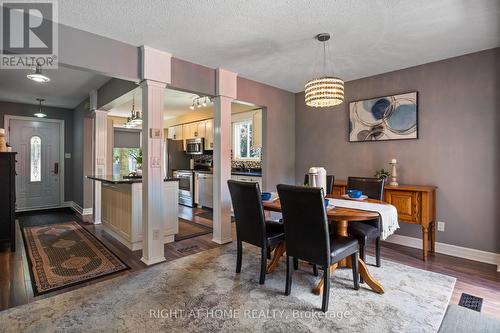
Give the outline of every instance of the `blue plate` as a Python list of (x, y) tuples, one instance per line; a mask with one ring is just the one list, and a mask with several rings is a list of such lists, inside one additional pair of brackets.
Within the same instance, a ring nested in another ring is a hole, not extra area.
[(356, 199), (361, 197), (362, 195), (362, 191), (358, 190), (351, 189), (347, 190), (347, 195), (351, 198), (356, 198)]
[(263, 192), (262, 194), (261, 192), (261, 197), (263, 201), (265, 201), (270, 200), (272, 195), (271, 194), (270, 192)]

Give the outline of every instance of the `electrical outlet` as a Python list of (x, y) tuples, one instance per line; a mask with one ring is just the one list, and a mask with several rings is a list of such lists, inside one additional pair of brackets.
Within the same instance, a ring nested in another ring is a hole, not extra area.
[(445, 231), (445, 222), (441, 221), (438, 221), (437, 224), (437, 230), (443, 232)]

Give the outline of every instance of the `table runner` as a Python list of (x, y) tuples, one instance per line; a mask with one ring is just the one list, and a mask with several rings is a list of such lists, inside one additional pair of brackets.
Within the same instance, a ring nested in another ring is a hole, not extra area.
[(359, 201), (350, 200), (334, 199), (329, 198), (330, 204), (333, 204), (335, 206), (376, 212), (380, 215), (382, 228), (381, 235), (381, 239), (384, 240), (389, 236), (393, 234), (399, 227), (398, 220), (398, 216), (396, 208), (392, 205), (388, 204), (381, 204)]

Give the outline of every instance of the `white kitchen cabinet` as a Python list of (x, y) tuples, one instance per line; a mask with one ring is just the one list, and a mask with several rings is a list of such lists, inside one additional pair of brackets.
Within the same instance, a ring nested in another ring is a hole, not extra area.
[(168, 133), (167, 135), (168, 139), (177, 140), (182, 140), (183, 138), (183, 126), (181, 125), (176, 125), (178, 126), (173, 126), (168, 128)]
[(257, 110), (257, 111), (253, 113), (252, 120), (253, 125), (252, 146), (257, 148), (261, 148), (262, 146), (262, 110)]
[(233, 180), (245, 182), (258, 182), (261, 189), (261, 191), (263, 191), (262, 186), (262, 177), (255, 176), (237, 175), (232, 175), (231, 177)]
[(189, 123), (183, 125), (183, 139), (188, 139), (197, 138), (198, 136), (198, 124), (196, 123)]
[(205, 150), (213, 150), (214, 146), (214, 134), (213, 119), (209, 119), (205, 121), (204, 120), (204, 125), (205, 131), (204, 135), (205, 141)]
[(209, 208), (213, 208), (213, 175), (208, 173), (199, 173), (198, 178), (199, 198), (199, 205), (205, 207)]

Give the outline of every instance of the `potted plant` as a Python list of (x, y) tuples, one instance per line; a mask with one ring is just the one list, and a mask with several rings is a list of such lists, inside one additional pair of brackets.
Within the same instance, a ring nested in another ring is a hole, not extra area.
[(142, 151), (143, 150), (139, 149), (135, 151), (133, 149), (130, 153), (130, 156), (135, 159), (136, 163), (136, 168), (135, 172), (137, 176), (142, 176), (142, 168), (143, 158)]
[(379, 179), (382, 179), (387, 180), (391, 175), (391, 173), (389, 171), (382, 168), (382, 169), (376, 171), (375, 175), (374, 176)]

